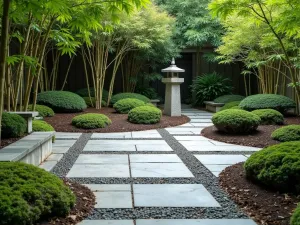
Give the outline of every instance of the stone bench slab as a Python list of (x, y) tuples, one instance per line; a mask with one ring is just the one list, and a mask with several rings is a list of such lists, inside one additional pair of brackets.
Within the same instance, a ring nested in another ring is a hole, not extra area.
[(216, 103), (212, 101), (204, 101), (207, 110), (212, 112), (216, 112), (220, 111), (221, 107), (222, 107), (226, 104), (222, 103)]

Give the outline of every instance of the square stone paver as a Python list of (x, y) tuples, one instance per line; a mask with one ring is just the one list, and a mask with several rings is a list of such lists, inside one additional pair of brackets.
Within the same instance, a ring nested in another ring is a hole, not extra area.
[(158, 152), (165, 151), (173, 151), (171, 147), (166, 143), (157, 145), (147, 144), (146, 140), (145, 143), (146, 144), (137, 144), (136, 147), (137, 151), (160, 151)]
[(81, 154), (76, 161), (75, 164), (127, 164), (128, 162), (128, 155), (106, 154)]
[(141, 220), (137, 219), (139, 220), (136, 220), (136, 225), (256, 225), (256, 224), (253, 220), (249, 219), (168, 219), (154, 220), (156, 219), (148, 220), (144, 220), (146, 219)]
[(195, 156), (201, 163), (206, 165), (207, 164), (212, 165), (216, 164), (221, 165), (230, 165), (245, 161), (247, 159), (245, 156), (241, 155), (195, 155)]
[(150, 130), (148, 131), (142, 131), (132, 132), (132, 138), (146, 138), (144, 139), (149, 138), (162, 138), (160, 134), (159, 134), (157, 130)]
[(177, 127), (173, 128), (166, 128), (167, 131), (171, 134), (198, 134), (200, 135), (202, 128), (186, 127)]
[(203, 185), (199, 184), (133, 184), (134, 202), (134, 207), (220, 207), (220, 205), (206, 189)]
[(77, 225), (134, 225), (134, 221), (132, 220), (85, 220), (81, 222)]
[(183, 163), (131, 163), (131, 173), (132, 177), (194, 177), (192, 173), (189, 170)]
[(91, 139), (122, 139), (131, 138), (131, 132), (117, 132), (115, 133), (93, 133), (91, 137)]
[(199, 136), (174, 136), (175, 139), (179, 141), (206, 141), (211, 140), (203, 136), (197, 135)]
[(77, 140), (57, 140), (53, 143), (53, 147), (70, 147), (74, 145), (76, 141)]
[(84, 147), (83, 151), (94, 151), (98, 152), (107, 151), (136, 151), (136, 149), (135, 145), (124, 145), (116, 143), (114, 145), (112, 144), (96, 144), (90, 145), (92, 144), (88, 144)]
[(82, 134), (83, 133), (79, 133), (63, 132), (56, 132), (55, 134), (56, 140), (63, 139), (78, 139)]
[(135, 154), (129, 156), (130, 158), (130, 162), (133, 163), (155, 163), (159, 162), (162, 163), (168, 163), (166, 162), (173, 163), (182, 163), (181, 159), (175, 154)]

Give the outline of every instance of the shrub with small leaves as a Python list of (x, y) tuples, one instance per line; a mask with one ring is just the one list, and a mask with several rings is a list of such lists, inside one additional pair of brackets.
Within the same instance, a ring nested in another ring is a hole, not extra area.
[(290, 225), (300, 225), (300, 204), (298, 204), (298, 206), (295, 210), (291, 218)]
[(217, 103), (224, 103), (224, 104), (232, 102), (236, 102), (240, 101), (239, 102), (245, 98), (244, 96), (240, 95), (225, 95), (221, 96), (215, 99), (214, 102)]
[(239, 109), (239, 107), (240, 101), (236, 101), (227, 103), (222, 107), (221, 107), (220, 111), (222, 111), (228, 109), (233, 109), (235, 106), (235, 109)]
[(258, 109), (260, 110), (255, 110), (251, 112), (253, 113), (260, 117), (261, 121), (261, 125), (280, 125), (284, 123), (284, 116), (279, 112), (275, 110), (271, 109)]
[[(35, 132), (44, 132), (55, 131), (55, 129), (48, 123), (42, 120), (33, 120), (32, 125), (32, 130)], [(55, 140), (55, 136), (52, 139), (54, 143)]]
[(145, 103), (149, 103), (150, 101), (150, 99), (143, 95), (135, 93), (121, 93), (114, 95), (111, 99), (110, 104), (113, 105), (118, 101), (122, 99), (131, 98), (137, 99), (143, 101)]
[(2, 120), (1, 125), (2, 123), (1, 132), (1, 136), (4, 138), (8, 138), (19, 137), (23, 136), (26, 132), (27, 128), (27, 124), (26, 120), (19, 115), (15, 114), (12, 114), (4, 112), (2, 116)]
[[(54, 111), (49, 107), (44, 105), (36, 105), (35, 108), (34, 112), (35, 111), (37, 111), (39, 114), (39, 116), (44, 117), (51, 117), (55, 115)], [(27, 109), (28, 111), (32, 111), (32, 109), (33, 105), (29, 105)]]
[(130, 110), (140, 106), (144, 106), (146, 104), (142, 101), (137, 99), (131, 98), (125, 98), (127, 99), (122, 99), (116, 102), (113, 106), (113, 107), (118, 113), (127, 114)]
[(281, 142), (298, 141), (300, 141), (300, 125), (288, 125), (275, 130), (271, 135), (271, 137), (275, 140), (277, 140)]
[(151, 106), (142, 106), (132, 109), (128, 114), (128, 120), (133, 123), (140, 124), (154, 124), (159, 122), (161, 118), (162, 114), (161, 110), (155, 107)]
[(85, 129), (89, 129), (104, 128), (112, 123), (111, 121), (106, 115), (94, 113), (86, 113), (88, 114), (84, 114), (76, 116), (72, 119), (72, 125), (74, 125), (76, 127)]

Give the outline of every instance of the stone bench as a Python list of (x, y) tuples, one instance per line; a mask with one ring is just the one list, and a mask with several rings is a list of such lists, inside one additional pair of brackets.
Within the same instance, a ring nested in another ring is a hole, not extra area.
[(21, 116), (22, 117), (27, 120), (27, 132), (30, 133), (32, 132), (32, 122), (33, 118), (38, 116), (39, 114), (38, 112), (34, 112), (30, 111), (32, 112), (7, 112), (11, 114), (16, 114)]
[(149, 103), (151, 103), (155, 106), (157, 106), (157, 104), (161, 101), (157, 99), (153, 99), (149, 101), (151, 102)]
[(216, 103), (212, 101), (204, 101), (207, 110), (212, 112), (216, 112), (220, 111), (221, 107), (222, 107), (226, 104), (222, 103)]
[(52, 152), (52, 138), (55, 134), (55, 132), (33, 132), (33, 133), (25, 137), (10, 145), (3, 148), (0, 152), (0, 162), (14, 162), (18, 161), (23, 162), (30, 164), (37, 165), (41, 164)]

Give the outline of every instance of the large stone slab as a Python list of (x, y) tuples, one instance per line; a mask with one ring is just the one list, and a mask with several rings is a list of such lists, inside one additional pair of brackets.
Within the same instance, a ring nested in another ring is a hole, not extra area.
[(175, 139), (179, 141), (207, 141), (211, 140), (203, 136), (197, 135), (199, 136), (174, 136)]
[(220, 205), (206, 189), (203, 185), (199, 184), (133, 184), (134, 202), (134, 206), (137, 207), (220, 207)]
[(241, 155), (195, 155), (196, 158), (203, 164), (208, 165), (206, 164), (213, 165), (230, 165), (245, 161), (247, 159), (245, 156)]
[(74, 145), (76, 141), (77, 140), (56, 140), (53, 144), (54, 149), (56, 147), (70, 147)]
[(194, 123), (207, 123), (211, 124), (212, 122), (212, 120), (211, 119), (197, 118), (191, 118), (191, 121), (189, 122)]
[(157, 130), (149, 130), (147, 131), (142, 131), (132, 132), (132, 138), (141, 138), (145, 139), (150, 138), (162, 138), (160, 134), (159, 134)]
[(127, 145), (117, 144), (117, 143), (113, 145), (111, 144), (96, 144), (92, 145), (88, 144), (84, 147), (83, 151), (90, 151), (103, 152), (108, 151), (106, 152), (117, 151), (136, 151), (136, 149), (135, 145)]
[(259, 148), (250, 147), (244, 146), (233, 145), (227, 146), (215, 146), (217, 145), (210, 146), (206, 145), (208, 146), (188, 146), (185, 148), (189, 151), (205, 151), (220, 152), (224, 152), (233, 151), (231, 152), (240, 151), (258, 151), (261, 149)]
[(148, 220), (144, 220), (146, 219), (141, 220), (137, 219), (139, 220), (136, 220), (136, 225), (256, 225), (256, 224), (253, 220), (247, 219), (174, 219), (156, 220), (152, 220), (154, 219)]
[(156, 162), (165, 163), (167, 162), (172, 163), (182, 163), (181, 159), (176, 155), (174, 154), (133, 154), (135, 155), (130, 155), (130, 162), (133, 163), (158, 163)]
[(132, 208), (132, 199), (131, 192), (129, 191), (119, 191), (121, 192), (115, 191), (107, 191), (105, 192), (94, 192), (94, 194), (96, 198), (96, 203), (95, 208)]
[(134, 221), (132, 220), (85, 220), (81, 222), (77, 225), (134, 225)]
[(186, 127), (175, 127), (171, 128), (166, 128), (167, 131), (171, 134), (198, 134), (200, 135), (202, 128)]
[(79, 133), (65, 132), (56, 132), (56, 135), (55, 133), (56, 140), (63, 139), (73, 139), (77, 140), (82, 134), (83, 133)]
[(81, 154), (76, 161), (75, 164), (127, 164), (128, 162), (128, 155), (107, 154), (91, 154), (93, 155), (87, 154)]
[(94, 192), (98, 192), (115, 191), (124, 191), (131, 192), (131, 185), (129, 184), (84, 184), (84, 186), (88, 187), (90, 189)]
[(173, 151), (172, 149), (167, 143), (159, 145), (156, 145), (148, 144), (145, 140), (144, 144), (140, 144), (136, 145), (137, 152), (138, 151), (159, 151), (157, 152), (166, 151)]

